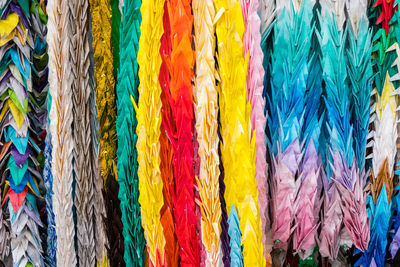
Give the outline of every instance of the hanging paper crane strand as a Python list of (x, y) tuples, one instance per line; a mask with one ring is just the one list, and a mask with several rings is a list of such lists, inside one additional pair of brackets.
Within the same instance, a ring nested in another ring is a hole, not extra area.
[(174, 176), (175, 178), (175, 189), (173, 193), (174, 216), (176, 222), (175, 229), (180, 249), (179, 253), (181, 264), (188, 265), (199, 266), (200, 262), (200, 249), (198, 237), (196, 233), (197, 222), (195, 196), (195, 178), (193, 164), (194, 147), (192, 141), (194, 134), (193, 115), (193, 100), (191, 80), (192, 80), (195, 59), (192, 47), (192, 38), (193, 16), (191, 12), (191, 0), (182, 1), (168, 0), (168, 12), (171, 29), (170, 38), (172, 46), (171, 55), (167, 62), (170, 77), (169, 90), (164, 92), (168, 99), (171, 109), (171, 116), (168, 116), (164, 111), (163, 116), (163, 123), (166, 130), (173, 149)]
[[(262, 231), (261, 221), (259, 217), (258, 196), (257, 185), (255, 179), (255, 136), (251, 133), (249, 120), (251, 113), (251, 106), (247, 99), (246, 89), (247, 59), (243, 58), (243, 44), (241, 40), (245, 29), (238, 1), (216, 0), (215, 5), (219, 15), (216, 25), (216, 31), (218, 43), (218, 62), (221, 80), (221, 84), (219, 96), (221, 127), (221, 134), (223, 145), (221, 149), (222, 161), (224, 169), (224, 182), (226, 186), (225, 197), (227, 209), (229, 210), (229, 233), (240, 232), (242, 237), (244, 266), (265, 266), (266, 262), (263, 256)], [(238, 211), (239, 230), (233, 219), (234, 215), (231, 211), (233, 207)], [(240, 253), (240, 251), (231, 251), (237, 247), (230, 246), (231, 253)], [(238, 241), (231, 240), (231, 245)]]
[[(178, 265), (179, 255), (179, 246), (175, 230), (175, 220), (173, 212), (173, 200), (172, 196), (174, 188), (173, 154), (173, 148), (169, 141), (163, 124), (161, 125), (160, 146), (160, 169), (163, 182), (163, 195), (164, 205), (161, 211), (161, 223), (163, 227), (166, 242), (165, 247), (166, 266), (174, 266)], [(162, 61), (160, 69), (159, 80), (162, 91), (161, 95), (162, 107), (162, 111), (169, 119), (171, 116), (171, 108), (165, 92), (169, 92), (169, 84), (170, 80), (168, 67), (167, 64), (167, 58), (169, 58), (171, 54), (170, 24), (168, 10), (168, 1), (165, 1), (164, 6), (163, 25), (164, 31), (161, 39), (160, 54), (162, 58)]]
[[(358, 18), (352, 14), (355, 10), (350, 7), (346, 6), (351, 19), (349, 24), (348, 33), (350, 48), (346, 50), (347, 70), (350, 90), (350, 94), (352, 117), (354, 158), (355, 162), (351, 165), (341, 163), (341, 159), (335, 153), (333, 161), (335, 168), (333, 176), (341, 194), (341, 205), (344, 217), (344, 225), (352, 241), (356, 248), (362, 251), (367, 249), (369, 241), (369, 222), (366, 207), (366, 195), (363, 190), (366, 179), (364, 168), (365, 156), (365, 148), (368, 131), (370, 92), (370, 80), (372, 73), (370, 46), (370, 35), (367, 27), (366, 16)], [(359, 7), (364, 7), (361, 2)], [(350, 28), (354, 25), (357, 28)]]
[(94, 200), (93, 179), (90, 156), (91, 137), (90, 120), (90, 112), (89, 99), (90, 95), (89, 78), (89, 67), (90, 63), (89, 59), (88, 28), (88, 22), (87, 18), (89, 3), (84, 0), (74, 0), (69, 2), (69, 16), (71, 32), (70, 55), (70, 63), (72, 75), (72, 90), (74, 142), (74, 158), (73, 167), (75, 175), (75, 191), (74, 204), (76, 209), (77, 227), (77, 237), (79, 265), (86, 266), (91, 266), (95, 265), (95, 246), (93, 216), (93, 202)]
[[(105, 205), (106, 218), (102, 221), (105, 221), (106, 241), (108, 243), (107, 252), (109, 262), (111, 266), (118, 264), (123, 264), (124, 245), (122, 233), (122, 227), (120, 201), (118, 198), (118, 192), (119, 186), (115, 179), (118, 177), (117, 168), (117, 163), (116, 146), (110, 156), (114, 159), (111, 165), (108, 178), (103, 176), (104, 182), (104, 186), (102, 192)], [(111, 27), (108, 38), (111, 38), (111, 43), (112, 47), (109, 52), (112, 52), (113, 77), (106, 80), (105, 83), (111, 85), (114, 80), (114, 84), (112, 88), (106, 88), (109, 96), (114, 101), (107, 101), (107, 114), (113, 118), (112, 120), (107, 120), (101, 125), (99, 134), (104, 133), (108, 133), (104, 137), (107, 142), (112, 142), (117, 143), (117, 135), (115, 127), (116, 113), (117, 108), (116, 103), (116, 90), (119, 66), (119, 47), (121, 16), (121, 12), (118, 6), (120, 1), (116, 0), (111, 0), (108, 7), (108, 2), (106, 3), (108, 8), (102, 8), (104, 1), (99, 1), (100, 5), (97, 9), (91, 8), (93, 15), (98, 12), (103, 12), (107, 14), (111, 14)], [(100, 34), (107, 34), (108, 31), (107, 26), (103, 31), (99, 25), (99, 38), (100, 44), (96, 45), (95, 33), (93, 36), (93, 48), (95, 53), (103, 53), (103, 42)], [(96, 89), (96, 95), (97, 107), (101, 106), (98, 93), (102, 91)], [(109, 25), (102, 15), (104, 13), (99, 13), (99, 19), (107, 25)], [(111, 131), (101, 131), (102, 128), (112, 127)], [(103, 66), (107, 69), (110, 68), (110, 63)], [(109, 57), (104, 57), (104, 60), (109, 59)], [(99, 123), (101, 123), (101, 114), (100, 117)], [(100, 150), (107, 151), (105, 148)], [(94, 26), (94, 32), (96, 27)]]
[[(397, 104), (397, 99), (395, 94), (394, 81), (398, 80), (398, 64), (395, 62), (398, 62), (398, 46), (395, 36), (390, 34), (400, 27), (395, 19), (387, 36), (382, 29), (379, 29), (374, 38), (375, 44), (373, 49), (378, 55), (377, 60), (374, 61), (374, 67), (378, 70), (380, 74), (375, 76), (375, 87), (372, 94), (375, 99), (375, 103), (372, 107), (372, 111), (371, 119), (374, 125), (372, 148), (373, 154), (368, 156), (372, 158), (372, 176), (376, 179), (381, 171), (386, 160), (388, 164), (387, 174), (380, 177), (391, 177), (393, 172), (396, 150), (396, 141), (397, 131), (396, 126), (397, 116), (396, 112)], [(371, 189), (375, 202), (379, 194), (380, 190), (375, 190)], [(396, 12), (397, 4), (393, 11), (382, 11), (382, 13), (387, 12), (392, 13)], [(371, 183), (371, 187), (375, 184), (379, 185), (383, 183), (377, 179), (377, 183)], [(397, 66), (397, 69), (391, 69), (391, 66)], [(387, 183), (386, 187), (392, 188)], [(385, 49), (382, 55), (381, 49)], [(381, 31), (381, 35), (376, 37)], [(374, 192), (378, 193), (374, 197)], [(392, 195), (388, 195), (389, 200)], [(393, 70), (397, 71), (393, 74)]]
[[(321, 200), (319, 199), (318, 180), (321, 168), (321, 160), (318, 155), (319, 147), (319, 138), (323, 116), (319, 115), (320, 101), (320, 95), (322, 91), (320, 69), (319, 63), (315, 54), (317, 47), (307, 53), (307, 69), (306, 84), (303, 84), (306, 97), (304, 117), (302, 128), (299, 138), (302, 143), (303, 157), (299, 164), (298, 169), (299, 174), (295, 184), (294, 221), (293, 248), (299, 255), (302, 260), (311, 255), (314, 249), (316, 231), (319, 225), (318, 220), (318, 214), (321, 204)], [(312, 3), (304, 2), (296, 8), (299, 16), (311, 16), (308, 27), (312, 27), (308, 34), (314, 34), (314, 21), (312, 21)], [(307, 42), (311, 42), (313, 37), (309, 36)], [(299, 65), (304, 67), (304, 62)], [(310, 43), (306, 45), (310, 48)]]
[(268, 243), (266, 234), (267, 232), (267, 223), (269, 223), (269, 219), (267, 220), (268, 209), (266, 189), (267, 180), (266, 175), (267, 171), (266, 152), (266, 147), (264, 131), (266, 124), (266, 118), (264, 114), (265, 101), (263, 94), (264, 69), (262, 68), (263, 56), (261, 48), (261, 36), (260, 32), (261, 22), (260, 18), (257, 13), (259, 5), (259, 0), (254, 0), (246, 1), (240, 0), (245, 27), (245, 31), (243, 39), (244, 55), (249, 54), (249, 60), (247, 74), (247, 98), (252, 107), (251, 112), (251, 117), (252, 131), (256, 131), (256, 168), (255, 172), (258, 191), (258, 202), (260, 209), (260, 216), (262, 225), (264, 252), (264, 257), (268, 258), (269, 251), (267, 251)]
[[(223, 256), (223, 263), (225, 267), (231, 266), (231, 253), (229, 232), (228, 215), (225, 194), (226, 189), (224, 180), (225, 176), (224, 163), (222, 159), (222, 152), (223, 146), (221, 116), (221, 107), (218, 110), (218, 120), (217, 118), (218, 126), (218, 137), (220, 141), (218, 147), (218, 158), (220, 159), (219, 166), (219, 197), (221, 205), (221, 232), (220, 237)], [(218, 106), (220, 107), (222, 103), (222, 98), (220, 94), (218, 96)], [(218, 74), (220, 74), (219, 64), (216, 64), (216, 69)], [(219, 94), (221, 92), (219, 87), (222, 85), (218, 85), (217, 89)], [(213, 1), (215, 9), (217, 7), (215, 1)], [(218, 63), (220, 59), (218, 55), (216, 61)], [(219, 47), (216, 47), (217, 52), (218, 51)], [(219, 37), (217, 35), (217, 42)], [(215, 20), (218, 18), (216, 16)], [(216, 12), (218, 12), (217, 8)]]
[(118, 195), (120, 202), (122, 218), (123, 230), (122, 234), (124, 238), (124, 260), (127, 266), (139, 266), (143, 267), (145, 264), (145, 257), (144, 252), (145, 246), (145, 242), (142, 231), (140, 211), (140, 206), (138, 201), (139, 193), (137, 171), (137, 159), (136, 142), (137, 138), (136, 129), (137, 123), (135, 111), (131, 101), (131, 95), (136, 103), (138, 99), (138, 86), (139, 82), (138, 73), (138, 64), (136, 59), (137, 55), (140, 30), (139, 26), (141, 21), (140, 8), (141, 3), (140, 0), (124, 0), (123, 16), (120, 29), (120, 67), (118, 75), (117, 98), (117, 118), (116, 125), (118, 141), (117, 155), (118, 159), (117, 165), (119, 189)]
[[(272, 210), (272, 226), (274, 246), (284, 249), (288, 248), (291, 232), (291, 224), (294, 218), (294, 206), (296, 194), (295, 174), (298, 170), (301, 159), (300, 135), (304, 119), (304, 101), (308, 71), (307, 61), (310, 50), (313, 27), (311, 23), (312, 15), (312, 7), (309, 1), (303, 3), (299, 11), (295, 12), (293, 5), (288, 10), (284, 5), (275, 23), (274, 34), (274, 49), (272, 57), (272, 93), (269, 99), (271, 113), (269, 114), (270, 128), (272, 134), (269, 145), (273, 160), (273, 173), (271, 186)], [(297, 32), (297, 35), (287, 35), (288, 32)], [(283, 46), (288, 48), (287, 50), (277, 49)], [(297, 41), (303, 46), (296, 46)]]
[(50, 87), (49, 92), (52, 99), (52, 103), (49, 115), (50, 121), (50, 132), (52, 136), (52, 163), (53, 185), (53, 207), (55, 218), (55, 226), (57, 238), (57, 266), (75, 266), (77, 262), (76, 254), (74, 246), (74, 241), (75, 232), (72, 211), (73, 204), (72, 191), (72, 183), (73, 179), (72, 174), (73, 140), (71, 133), (72, 121), (73, 119), (71, 101), (72, 103), (71, 81), (68, 58), (69, 48), (69, 39), (70, 31), (68, 26), (69, 12), (67, 1), (58, 0), (56, 1), (49, 1), (47, 7), (47, 13), (49, 17), (47, 38), (49, 55), (49, 81)]
[[(371, 117), (372, 125), (374, 130), (371, 134), (373, 141), (371, 142), (372, 152), (368, 157), (372, 158), (372, 167), (369, 188), (370, 196), (368, 197), (369, 211), (371, 215), (371, 240), (368, 249), (363, 255), (358, 264), (368, 265), (374, 263), (383, 265), (385, 261), (388, 231), (390, 222), (391, 200), (393, 189), (394, 166), (396, 154), (397, 126), (397, 99), (393, 82), (397, 81), (398, 65), (396, 63), (398, 56), (398, 47), (394, 33), (398, 27), (394, 14), (398, 12), (394, 1), (384, 2), (378, 0), (375, 2), (374, 9), (376, 17), (376, 26), (382, 22), (380, 29), (377, 30), (373, 40), (375, 43), (373, 49), (376, 56), (374, 62), (374, 70), (379, 72), (375, 77), (375, 87), (372, 92), (374, 103), (371, 109)], [(389, 24), (384, 21), (393, 21)]]
[[(32, 34), (34, 45), (31, 56), (32, 60), (32, 91), (29, 95), (31, 108), (29, 116), (32, 122), (31, 127), (31, 137), (35, 138), (36, 142), (41, 148), (45, 147), (45, 139), (48, 128), (47, 120), (48, 108), (46, 100), (49, 86), (48, 85), (48, 59), (46, 38), (47, 32), (47, 17), (45, 14), (45, 3), (36, 1), (32, 1), (30, 7), (30, 17), (32, 28)], [(35, 171), (42, 173), (42, 155), (40, 154), (34, 155), (36, 156), (31, 155), (32, 159), (36, 167)], [(39, 201), (38, 195), (36, 195), (38, 213), (43, 216), (44, 207), (43, 202)], [(38, 184), (43, 191), (41, 184), (42, 185), (44, 181), (43, 177), (36, 176), (36, 182), (33, 177), (32, 180)], [(47, 214), (47, 217), (52, 215), (54, 221), (54, 214)], [(37, 222), (40, 227), (41, 225), (41, 221)], [(50, 230), (54, 233), (54, 227)], [(42, 250), (41, 252), (43, 256), (45, 255)], [(38, 242), (40, 239), (44, 236), (40, 236)], [(44, 263), (41, 259), (40, 263)], [(55, 256), (55, 250), (53, 253)]]
[[(0, 115), (2, 140), (1, 162), (3, 167), (2, 176), (2, 206), (4, 212), (8, 208), (10, 240), (5, 236), (3, 217), (1, 222), (2, 246), (9, 242), (6, 253), (1, 249), (2, 255), (11, 253), (12, 258), (2, 259), (7, 266), (12, 265), (16, 266), (30, 264), (40, 266), (44, 265), (42, 253), (42, 245), (39, 232), (39, 227), (43, 227), (36, 200), (41, 197), (39, 190), (43, 191), (42, 185), (41, 166), (37, 159), (42, 150), (38, 147), (44, 140), (46, 133), (44, 133), (46, 113), (44, 101), (46, 90), (46, 58), (43, 62), (42, 68), (38, 68), (37, 57), (47, 54), (45, 49), (41, 49), (41, 45), (45, 46), (43, 41), (44, 33), (39, 25), (38, 16), (34, 16), (29, 9), (29, 3), (9, 2), (2, 3), (0, 26), (1, 32), (0, 46), (1, 54), (0, 65), (2, 66), (1, 71), (0, 91), (2, 92), (2, 99), (1, 103), (2, 111)], [(43, 73), (35, 75), (34, 71), (41, 71), (44, 69)], [(36, 10), (33, 2), (32, 3), (32, 12)], [(39, 91), (43, 88), (44, 93), (40, 95)]]
[[(141, 13), (143, 18), (141, 24), (141, 37), (139, 42), (138, 59), (140, 84), (138, 89), (139, 93), (139, 101), (135, 103), (131, 96), (136, 111), (138, 123), (136, 131), (138, 136), (137, 145), (138, 157), (139, 197), (139, 202), (141, 205), (141, 215), (149, 258), (149, 262), (151, 266), (165, 266), (165, 239), (162, 225), (160, 221), (160, 211), (163, 206), (163, 183), (161, 178), (160, 167), (159, 143), (161, 120), (161, 88), (158, 80), (161, 63), (161, 55), (159, 54), (160, 42), (154, 42), (154, 40), (160, 40), (163, 33), (163, 21), (164, 3), (162, 0), (154, 1), (145, 1), (142, 2)], [(147, 118), (153, 118), (150, 122)]]
[[(381, 216), (382, 223), (371, 228), (371, 240), (368, 252), (363, 255), (362, 260), (362, 264), (369, 264), (376, 249), (378, 258), (376, 261), (381, 261), (385, 256), (385, 250), (381, 242), (385, 242), (387, 237), (389, 214), (385, 212), (389, 208), (383, 205), (393, 204), (390, 201), (392, 193), (393, 168), (391, 168), (396, 153), (395, 146), (397, 131), (394, 125), (394, 120), (397, 120), (397, 116), (393, 111), (397, 105), (395, 96), (390, 96), (394, 85), (388, 79), (388, 74), (394, 76), (397, 72), (395, 62), (397, 55), (394, 42), (399, 41), (398, 12), (398, 5), (393, 0), (386, 3), (377, 1), (375, 5), (371, 7), (371, 11), (376, 21), (385, 17), (390, 21), (388, 31), (384, 30), (384, 23), (375, 23), (373, 28), (376, 32), (373, 39), (374, 43), (373, 51), (377, 55), (374, 60), (375, 82), (375, 88), (373, 92), (375, 103), (371, 111), (371, 123), (374, 129), (369, 136), (373, 140), (369, 142), (369, 147), (372, 147), (372, 153), (367, 157), (372, 159), (372, 165), (373, 169), (371, 173), (370, 193), (374, 201), (370, 200), (370, 204), (376, 202), (383, 184), (389, 189), (386, 199), (390, 200), (379, 204), (380, 210), (370, 208), (372, 221), (377, 220), (373, 216)], [(388, 162), (389, 168), (385, 169)], [(395, 207), (396, 203), (391, 206)]]
[(201, 203), (200, 205), (202, 214), (201, 223), (202, 242), (206, 250), (206, 266), (222, 266), (222, 254), (220, 240), (220, 236), (221, 208), (219, 196), (219, 169), (218, 146), (219, 142), (218, 133), (218, 95), (215, 76), (216, 71), (215, 66), (215, 28), (213, 24), (215, 17), (216, 11), (212, 0), (202, 1), (194, 0), (192, 4), (194, 16), (194, 23), (196, 54), (196, 63), (197, 67), (195, 83), (195, 108), (197, 139), (199, 146), (198, 153), (200, 157), (200, 172), (197, 181)]
[(52, 152), (51, 139), (49, 132), (49, 125), (48, 112), (50, 109), (51, 99), (48, 93), (48, 82), (47, 78), (49, 73), (48, 66), (48, 60), (46, 36), (47, 36), (47, 23), (48, 19), (46, 13), (44, 2), (33, 1), (31, 5), (31, 20), (35, 45), (32, 56), (33, 58), (33, 69), (32, 73), (33, 77), (32, 86), (35, 90), (31, 96), (34, 101), (32, 101), (35, 112), (33, 115), (36, 121), (35, 126), (37, 130), (42, 132), (41, 135), (47, 132), (42, 148), (44, 145), (44, 156), (43, 179), (46, 192), (44, 196), (46, 204), (47, 230), (47, 248), (46, 253), (42, 253), (45, 257), (44, 261), (49, 266), (56, 266), (56, 234), (52, 200), (53, 196), (53, 179), (51, 171)]
[(350, 170), (355, 163), (352, 142), (352, 129), (349, 112), (350, 108), (350, 91), (346, 82), (345, 48), (345, 34), (341, 24), (341, 18), (336, 16), (338, 14), (332, 11), (328, 8), (324, 9), (323, 17), (320, 16), (321, 30), (318, 38), (320, 43), (322, 54), (322, 58), (321, 65), (323, 69), (323, 76), (326, 86), (326, 90), (325, 103), (327, 115), (326, 128), (329, 134), (326, 167), (326, 177), (323, 178), (325, 191), (324, 200), (323, 218), (321, 223), (322, 227), (319, 239), (320, 254), (331, 259), (336, 259), (340, 243), (347, 242), (346, 245), (350, 246), (351, 244), (347, 238), (342, 238), (344, 233), (340, 231), (343, 216), (340, 204), (340, 195), (335, 185), (332, 185), (333, 180), (345, 187), (347, 190), (352, 191), (357, 178)]
[[(400, 214), (400, 204), (399, 185), (394, 189), (389, 186), (395, 186), (395, 182), (393, 182), (393, 175), (391, 175), (392, 181), (387, 183), (387, 189), (388, 199), (391, 205), (391, 217), (389, 221), (389, 240), (393, 239), (389, 248), (389, 253), (392, 257), (393, 261), (399, 261), (397, 254), (398, 248), (400, 222), (399, 218)], [(395, 67), (396, 74), (391, 76), (390, 80), (394, 85), (400, 86), (400, 50), (398, 43), (400, 40), (399, 32), (400, 34), (400, 28), (398, 24), (400, 12), (396, 10), (394, 15), (391, 21), (390, 25), (394, 30), (396, 38), (396, 42), (386, 52), (391, 52), (396, 54), (396, 58), (392, 66)], [(397, 96), (397, 101), (400, 93), (400, 87), (398, 87), (390, 96)], [(396, 112), (396, 126), (398, 122), (397, 114), (400, 109), (397, 105)], [(399, 170), (395, 170), (394, 173), (395, 175), (399, 175)], [(398, 161), (395, 168), (398, 169), (399, 162)], [(398, 149), (396, 157), (398, 157)]]

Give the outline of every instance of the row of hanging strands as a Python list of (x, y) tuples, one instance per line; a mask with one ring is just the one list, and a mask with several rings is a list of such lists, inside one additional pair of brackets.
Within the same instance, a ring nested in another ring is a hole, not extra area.
[(359, 266), (399, 266), (400, 261), (399, 125), (400, 47), (399, 0), (30, 0), (0, 0), (0, 266)]

